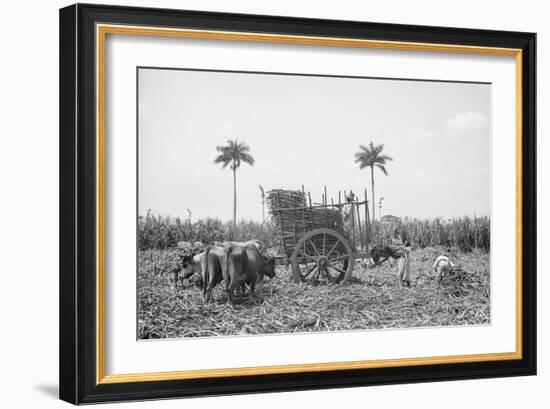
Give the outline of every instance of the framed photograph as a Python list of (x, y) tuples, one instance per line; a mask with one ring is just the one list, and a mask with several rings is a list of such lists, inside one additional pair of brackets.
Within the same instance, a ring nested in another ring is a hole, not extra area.
[(536, 34), (528, 33), (125, 7), (74, 5), (60, 10), (60, 398), (74, 404), (113, 401), (329, 388), (536, 374), (536, 239), (535, 74)]

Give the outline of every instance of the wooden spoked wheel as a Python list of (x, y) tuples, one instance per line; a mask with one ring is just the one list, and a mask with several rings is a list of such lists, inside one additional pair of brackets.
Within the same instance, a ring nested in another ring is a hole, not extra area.
[(352, 250), (347, 239), (341, 234), (334, 230), (326, 228), (319, 228), (307, 232), (297, 243), (292, 254), (291, 259), (293, 277), (296, 282), (305, 282), (326, 280), (331, 283), (338, 283), (349, 280), (352, 274), (355, 261)]

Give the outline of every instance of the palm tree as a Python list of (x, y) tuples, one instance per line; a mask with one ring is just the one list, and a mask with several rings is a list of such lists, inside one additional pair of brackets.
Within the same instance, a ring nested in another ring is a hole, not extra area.
[(234, 184), (233, 195), (233, 222), (236, 227), (237, 208), (236, 187), (236, 172), (242, 162), (246, 163), (250, 165), (254, 165), (254, 158), (249, 154), (250, 148), (246, 143), (241, 143), (237, 139), (233, 140), (228, 140), (226, 145), (222, 146), (217, 146), (216, 149), (220, 154), (215, 158), (214, 163), (222, 163), (222, 168), (226, 168), (230, 164), (230, 168), (233, 172), (233, 180)]
[(375, 205), (374, 182), (374, 168), (375, 166), (383, 172), (387, 177), (386, 162), (393, 160), (389, 155), (381, 155), (385, 144), (375, 145), (371, 141), (368, 146), (362, 145), (359, 146), (359, 151), (355, 155), (355, 162), (359, 164), (360, 169), (369, 167), (371, 171), (371, 181), (372, 203), (372, 223), (375, 219)]

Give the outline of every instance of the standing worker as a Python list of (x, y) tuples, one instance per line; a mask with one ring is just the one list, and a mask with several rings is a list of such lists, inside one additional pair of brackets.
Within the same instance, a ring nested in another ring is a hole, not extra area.
[(342, 210), (344, 226), (344, 230), (348, 237), (347, 237), (349, 241), (353, 251), (355, 252), (355, 222), (356, 224), (355, 215), (355, 208), (354, 204), (355, 198), (353, 191), (350, 191), (346, 197), (346, 205), (345, 203)]

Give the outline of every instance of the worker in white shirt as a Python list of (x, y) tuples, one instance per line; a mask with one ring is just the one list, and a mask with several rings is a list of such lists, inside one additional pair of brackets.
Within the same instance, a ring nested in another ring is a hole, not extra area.
[(440, 283), (451, 271), (455, 266), (449, 258), (449, 257), (445, 255), (441, 255), (436, 258), (433, 266), (433, 270), (437, 276)]

